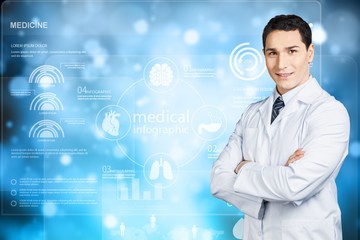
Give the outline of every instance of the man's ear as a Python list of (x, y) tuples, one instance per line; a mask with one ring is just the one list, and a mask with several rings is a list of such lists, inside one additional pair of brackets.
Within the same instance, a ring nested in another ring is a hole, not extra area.
[(314, 50), (315, 52), (314, 45), (315, 44), (310, 44), (307, 51), (308, 53), (308, 61), (309, 65), (313, 60), (314, 56)]

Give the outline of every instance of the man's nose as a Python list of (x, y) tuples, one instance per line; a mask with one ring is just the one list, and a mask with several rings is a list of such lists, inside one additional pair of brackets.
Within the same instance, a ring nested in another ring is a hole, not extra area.
[(287, 68), (288, 64), (288, 59), (286, 55), (286, 54), (281, 53), (278, 55), (277, 64), (278, 69), (282, 70), (283, 69)]

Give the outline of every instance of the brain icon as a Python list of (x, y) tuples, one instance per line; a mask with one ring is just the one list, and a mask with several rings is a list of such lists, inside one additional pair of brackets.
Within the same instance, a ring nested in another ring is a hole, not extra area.
[(173, 71), (169, 65), (165, 63), (163, 64), (155, 64), (151, 69), (149, 79), (150, 77), (150, 82), (155, 86), (169, 86), (173, 79), (174, 78)]

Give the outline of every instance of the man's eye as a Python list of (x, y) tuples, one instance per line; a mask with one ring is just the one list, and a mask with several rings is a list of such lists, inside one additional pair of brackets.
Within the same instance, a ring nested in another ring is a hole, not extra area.
[(298, 51), (292, 49), (288, 51), (290, 52), (288, 53), (292, 54), (297, 52)]
[(276, 52), (269, 52), (268, 55), (271, 56), (275, 56), (276, 54)]

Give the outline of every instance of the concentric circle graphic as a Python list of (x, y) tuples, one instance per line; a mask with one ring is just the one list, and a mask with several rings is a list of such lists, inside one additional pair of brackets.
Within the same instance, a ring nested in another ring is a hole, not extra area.
[(62, 74), (59, 69), (51, 65), (44, 65), (37, 67), (31, 74), (29, 78), (29, 83), (38, 84), (43, 87), (48, 87), (53, 86), (57, 84), (61, 84), (64, 83), (64, 78)]
[(256, 48), (248, 47), (251, 44), (247, 42), (241, 44), (234, 48), (230, 55), (229, 62), (231, 70), (236, 77), (240, 79), (249, 81), (254, 80), (260, 77), (265, 71), (265, 61), (263, 56)]

